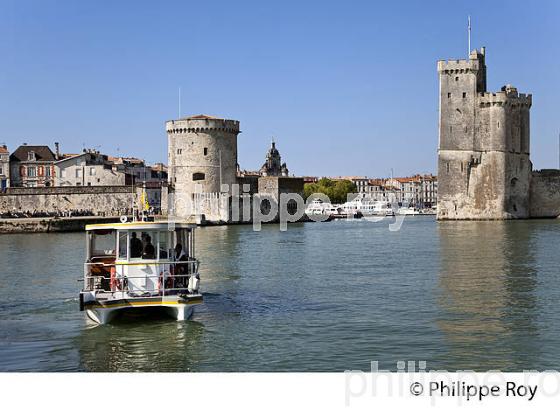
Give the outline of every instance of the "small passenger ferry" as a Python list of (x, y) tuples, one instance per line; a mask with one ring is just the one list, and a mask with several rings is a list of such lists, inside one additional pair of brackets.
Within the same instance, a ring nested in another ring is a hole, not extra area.
[(86, 225), (86, 260), (84, 266), (84, 286), (79, 296), (80, 310), (84, 310), (90, 319), (100, 324), (107, 324), (119, 314), (125, 312), (143, 313), (148, 311), (161, 310), (180, 321), (188, 319), (193, 312), (193, 305), (202, 303), (203, 298), (199, 290), (199, 262), (194, 256), (194, 225), (182, 223), (152, 222), (123, 222), (121, 223)]

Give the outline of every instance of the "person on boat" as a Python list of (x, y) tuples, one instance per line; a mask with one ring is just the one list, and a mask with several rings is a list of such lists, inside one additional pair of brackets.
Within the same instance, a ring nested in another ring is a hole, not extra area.
[(179, 243), (177, 243), (175, 247), (175, 260), (178, 261), (186, 261), (187, 259), (187, 257), (185, 253), (181, 244)]
[(151, 237), (148, 235), (146, 235), (144, 248), (142, 254), (142, 259), (155, 259), (155, 249), (151, 242)]
[[(178, 242), (175, 247), (175, 261), (183, 262), (189, 260), (183, 249), (182, 245)], [(175, 266), (175, 275), (183, 275), (188, 274), (188, 268), (186, 264), (179, 264)], [(186, 283), (188, 282), (188, 277), (179, 276), (177, 280), (178, 287), (186, 287)]]
[(133, 258), (140, 258), (142, 255), (142, 251), (143, 247), (142, 242), (137, 236), (136, 232), (132, 232), (131, 236), (130, 245), (130, 257)]

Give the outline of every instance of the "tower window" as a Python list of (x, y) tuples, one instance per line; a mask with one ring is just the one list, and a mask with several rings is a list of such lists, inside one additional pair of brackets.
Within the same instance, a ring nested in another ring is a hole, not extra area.
[(462, 94), (463, 99), (464, 98), (466, 98), (466, 94), (468, 93), (464, 92)]
[(450, 166), (448, 161), (446, 164), (446, 171), (448, 174), (450, 170)]
[(208, 149), (206, 146), (204, 149), (204, 155), (205, 157), (208, 153)]
[(498, 130), (500, 127), (500, 123), (498, 120), (497, 125)]
[(461, 165), (460, 163), (461, 168), (461, 172), (464, 172), (464, 165), (462, 161), (461, 160)]
[(193, 181), (205, 180), (205, 174), (203, 173), (194, 173), (192, 177)]
[(177, 153), (178, 155), (182, 154), (182, 149), (177, 149)]
[(459, 81), (459, 77), (457, 75), (455, 78), (455, 81)]
[(447, 97), (448, 95), (448, 98), (451, 98), (451, 93), (448, 93)]

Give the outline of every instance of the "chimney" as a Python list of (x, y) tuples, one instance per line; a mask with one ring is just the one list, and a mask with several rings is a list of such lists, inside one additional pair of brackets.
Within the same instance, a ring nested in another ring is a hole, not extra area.
[(57, 160), (60, 159), (60, 155), (59, 144), (58, 142), (55, 142), (55, 156)]

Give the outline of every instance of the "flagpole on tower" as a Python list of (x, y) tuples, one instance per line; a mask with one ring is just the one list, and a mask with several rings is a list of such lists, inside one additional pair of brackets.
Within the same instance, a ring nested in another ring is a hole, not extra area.
[(466, 56), (469, 56), (471, 51), (471, 18), (469, 14), (468, 17), (468, 55)]

